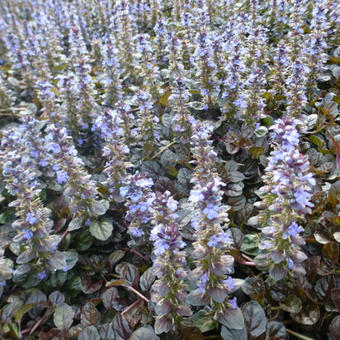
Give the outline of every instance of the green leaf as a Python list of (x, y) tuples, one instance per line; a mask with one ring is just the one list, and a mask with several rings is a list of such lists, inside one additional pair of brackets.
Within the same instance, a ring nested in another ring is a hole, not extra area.
[(251, 301), (243, 305), (242, 310), (245, 323), (247, 327), (248, 331), (249, 334), (254, 337), (258, 337), (266, 331), (267, 319), (265, 313), (263, 309), (259, 303), (255, 301)]
[(77, 217), (73, 218), (71, 222), (69, 223), (68, 228), (69, 231), (73, 231), (81, 228), (82, 226), (83, 220), (83, 216), (75, 216)]
[(25, 313), (32, 309), (36, 306), (37, 306), (37, 303), (29, 303), (24, 305), (16, 312), (15, 317), (15, 321), (19, 323), (20, 324), (22, 318)]
[(275, 340), (286, 340), (287, 338), (287, 334), (285, 326), (281, 322), (273, 321), (269, 321), (267, 325), (266, 339)]
[(134, 331), (129, 339), (130, 340), (160, 340), (160, 339), (155, 333), (152, 327), (148, 325), (149, 326), (144, 326), (139, 328), (135, 331)]
[(204, 109), (205, 105), (206, 104), (196, 101), (192, 102), (190, 102), (189, 101), (188, 106), (191, 108), (195, 110), (200, 111)]
[(89, 207), (89, 213), (93, 216), (99, 216), (104, 215), (109, 208), (110, 203), (109, 202), (109, 201), (103, 199), (99, 201), (96, 201), (94, 200)]
[(114, 308), (114, 303), (118, 297), (118, 291), (116, 287), (112, 287), (108, 289), (102, 294), (102, 296), (103, 304), (106, 309), (110, 309)]
[(57, 307), (54, 313), (54, 318), (53, 316), (55, 326), (59, 329), (62, 330), (67, 330), (71, 327), (75, 313), (72, 308), (72, 307), (68, 305), (64, 302), (63, 304)]
[(339, 244), (338, 244), (334, 242), (330, 242), (326, 244), (325, 244), (322, 249), (322, 255), (324, 259), (334, 264), (338, 262), (339, 256)]
[(304, 325), (315, 325), (320, 318), (320, 310), (318, 305), (310, 302), (311, 303), (308, 303), (304, 304), (303, 309), (298, 313), (291, 313), (292, 318), (297, 322)]
[(91, 326), (84, 328), (78, 336), (78, 340), (100, 340), (100, 336), (96, 328), (97, 327)]
[(264, 149), (262, 147), (254, 146), (249, 149), (249, 152), (254, 159), (258, 159), (264, 152)]
[(246, 294), (252, 299), (262, 303), (264, 301), (265, 293), (266, 295), (266, 290), (265, 285), (261, 277), (248, 277), (243, 283), (241, 287), (242, 291)]
[(206, 310), (202, 309), (193, 315), (189, 318), (184, 319), (182, 323), (186, 326), (191, 327), (195, 327), (199, 328), (202, 333), (204, 333), (214, 329), (217, 327), (217, 323), (212, 317), (210, 312)]
[(82, 307), (81, 312), (81, 318), (80, 316), (81, 323), (82, 325), (87, 326), (95, 325), (97, 321), (98, 317), (98, 312), (95, 306), (92, 302), (88, 302)]
[(302, 302), (300, 298), (293, 294), (291, 294), (287, 296), (287, 297), (284, 304), (280, 304), (280, 307), (285, 311), (293, 313), (299, 313), (302, 308)]
[(255, 136), (259, 138), (263, 137), (268, 133), (268, 129), (264, 126), (261, 126), (255, 130)]
[(75, 251), (64, 251), (65, 256), (66, 260), (66, 265), (67, 263), (68, 270), (72, 269), (76, 264), (78, 260), (78, 253)]
[(91, 246), (93, 241), (93, 237), (92, 236), (87, 229), (82, 231), (78, 232), (73, 236), (72, 234), (72, 239), (74, 246), (75, 249), (80, 252), (89, 249)]
[(191, 291), (187, 296), (187, 301), (190, 305), (197, 306), (203, 306), (207, 304), (209, 302), (209, 298), (205, 295), (201, 293), (200, 293), (198, 289)]
[(50, 266), (53, 267), (50, 269), (62, 270), (67, 266), (65, 253), (57, 250), (57, 251), (54, 252), (49, 259)]
[(247, 336), (246, 328), (242, 329), (243, 330), (230, 329), (224, 326), (222, 326), (221, 329), (221, 336), (223, 340), (246, 340), (248, 339)]
[(228, 308), (222, 313), (218, 315), (217, 320), (224, 326), (229, 329), (232, 329), (241, 330), (245, 327), (243, 315), (240, 309), (238, 308), (234, 309), (232, 308)]
[(243, 239), (243, 241), (241, 247), (241, 251), (249, 255), (253, 256), (257, 256), (258, 254), (259, 235), (257, 234), (246, 234)]
[(324, 145), (324, 141), (322, 140), (318, 137), (314, 135), (313, 135), (309, 137), (309, 139), (313, 144), (317, 146), (318, 150), (319, 149)]
[(142, 275), (140, 278), (140, 286), (143, 291), (145, 291), (149, 290), (149, 289), (155, 280), (156, 278), (153, 272), (155, 270), (152, 268), (148, 268)]
[(104, 220), (106, 221), (92, 221), (92, 222), (89, 229), (90, 233), (97, 239), (103, 241), (107, 240), (111, 235), (113, 230), (113, 227), (111, 222)]

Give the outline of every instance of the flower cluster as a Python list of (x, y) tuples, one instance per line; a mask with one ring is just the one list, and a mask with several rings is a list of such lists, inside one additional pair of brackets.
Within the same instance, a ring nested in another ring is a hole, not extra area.
[(272, 278), (277, 281), (286, 277), (288, 273), (293, 273), (304, 274), (304, 269), (301, 263), (306, 259), (306, 255), (300, 249), (305, 243), (304, 239), (300, 236), (304, 229), (296, 223), (303, 219), (305, 215), (311, 212), (312, 187), (316, 184), (315, 180), (309, 170), (309, 164), (308, 157), (300, 153), (298, 148), (300, 134), (299, 136), (298, 125), (301, 121), (291, 118), (286, 117), (281, 119), (272, 127), (273, 133), (273, 143), (274, 149), (270, 155), (268, 164), (265, 170), (265, 174), (263, 178), (266, 185), (261, 188), (261, 195), (263, 195), (266, 208), (261, 215), (264, 225), (262, 232), (264, 237), (258, 248), (262, 251), (258, 258), (269, 255), (270, 268), (269, 273)]
[(17, 218), (12, 224), (12, 228), (16, 231), (16, 235), (12, 241), (21, 245), (17, 262), (22, 265), (33, 261), (36, 270), (42, 267), (49, 271), (60, 270), (66, 267), (66, 260), (62, 253), (57, 250), (58, 245), (61, 240), (61, 236), (53, 234), (53, 222), (50, 218), (51, 209), (45, 208), (40, 196), (45, 185), (38, 179), (41, 175), (40, 167), (46, 166), (46, 156), (41, 142), (43, 139), (40, 130), (39, 122), (27, 114), (24, 123), (17, 129), (8, 130), (2, 139), (1, 144), (2, 150), (0, 157), (2, 168), (2, 178), (8, 191), (15, 199), (8, 205), (15, 208)]
[(129, 153), (129, 148), (125, 142), (123, 124), (124, 122), (120, 115), (118, 110), (116, 111), (105, 111), (103, 115), (97, 118), (94, 125), (94, 130), (99, 131), (100, 137), (105, 143), (103, 147), (103, 155), (107, 160), (103, 173), (107, 176), (107, 180), (104, 184), (108, 189), (110, 198), (118, 200), (120, 195), (119, 190), (122, 185), (124, 185), (127, 175), (126, 170), (131, 164), (127, 162), (127, 157)]
[(179, 319), (184, 316), (190, 316), (192, 313), (186, 302), (186, 294), (184, 285), (184, 281), (187, 276), (185, 269), (186, 264), (185, 253), (181, 250), (186, 245), (181, 236), (179, 231), (179, 227), (175, 220), (179, 217), (176, 213), (178, 202), (170, 196), (170, 192), (167, 191), (162, 194), (157, 192), (151, 208), (152, 214), (152, 218), (151, 222), (153, 226), (150, 237), (154, 244), (153, 257), (154, 269), (158, 279), (154, 284), (152, 288), (152, 301), (156, 303), (156, 312), (157, 316), (155, 326), (156, 333), (169, 332)]
[(49, 165), (53, 171), (57, 183), (63, 187), (63, 195), (68, 205), (69, 212), (72, 217), (76, 217), (79, 222), (78, 228), (83, 224), (89, 226), (92, 220), (96, 220), (97, 217), (103, 215), (106, 211), (108, 207), (105, 201), (97, 201), (98, 193), (95, 182), (91, 179), (91, 175), (87, 171), (81, 158), (78, 157), (78, 152), (73, 144), (72, 139), (67, 133), (65, 128), (59, 127), (52, 123), (46, 130), (47, 133), (44, 139), (46, 149), (49, 155)]
[(201, 121), (197, 121), (194, 126), (191, 145), (196, 167), (191, 180), (194, 185), (190, 193), (189, 202), (191, 202), (194, 213), (191, 224), (195, 231), (195, 241), (194, 245), (195, 249), (193, 255), (196, 260), (196, 269), (192, 272), (191, 276), (197, 283), (197, 292), (202, 295), (202, 299), (205, 303), (210, 305), (216, 315), (224, 312), (226, 307), (225, 300), (233, 288), (232, 279), (227, 275), (233, 272), (234, 257), (225, 254), (232, 244), (230, 237), (225, 231), (227, 223), (229, 222), (227, 211), (228, 207), (222, 204), (223, 191), (220, 189), (225, 185), (221, 180), (216, 170), (217, 160), (217, 155), (212, 146), (209, 137), (212, 131), (212, 126)]
[(151, 218), (150, 206), (152, 206), (155, 196), (151, 189), (153, 185), (153, 180), (142, 174), (137, 174), (127, 177), (125, 185), (120, 187), (120, 194), (126, 201), (127, 212), (125, 219), (129, 224), (128, 229), (128, 233), (135, 238), (140, 238), (145, 235), (149, 235), (149, 228), (148, 228)]

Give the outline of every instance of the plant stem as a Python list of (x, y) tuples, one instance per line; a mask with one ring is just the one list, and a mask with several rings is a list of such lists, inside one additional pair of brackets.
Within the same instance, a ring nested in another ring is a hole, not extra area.
[(121, 312), (121, 315), (123, 315), (130, 311), (131, 309), (138, 305), (141, 301), (139, 298), (138, 300), (137, 300), (133, 303), (130, 305), (125, 309)]
[(172, 146), (172, 145), (176, 143), (175, 141), (174, 141), (170, 143), (166, 145), (166, 146), (161, 149), (160, 150), (159, 152), (154, 155), (151, 159), (152, 160), (159, 156), (161, 154), (166, 150)]
[(140, 297), (141, 298), (148, 303), (149, 301), (149, 299), (148, 299), (143, 295), (135, 289), (132, 287), (126, 284), (121, 284), (121, 286), (130, 290)]
[(315, 340), (315, 339), (302, 335), (291, 330), (286, 328), (286, 330), (289, 334), (293, 335), (298, 338), (304, 340)]

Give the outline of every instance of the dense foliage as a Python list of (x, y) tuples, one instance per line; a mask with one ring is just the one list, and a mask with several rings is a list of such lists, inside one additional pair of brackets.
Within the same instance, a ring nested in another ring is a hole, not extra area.
[(182, 0), (0, 0), (0, 229), (0, 339), (154, 340), (159, 339), (340, 339), (340, 270), (339, 261), (340, 225), (340, 115), (338, 110), (340, 81), (339, 14), (336, 0)]

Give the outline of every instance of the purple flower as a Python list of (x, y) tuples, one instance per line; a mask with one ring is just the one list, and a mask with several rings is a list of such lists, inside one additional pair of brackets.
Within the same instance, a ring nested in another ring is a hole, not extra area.
[(197, 285), (199, 292), (203, 294), (205, 293), (207, 284), (209, 280), (209, 277), (207, 273), (204, 273), (200, 278), (197, 283)]
[(293, 222), (288, 228), (288, 235), (293, 236), (291, 237), (296, 237), (298, 234), (304, 230), (301, 226), (300, 227), (297, 223)]
[(171, 198), (170, 197), (167, 203), (167, 206), (170, 210), (174, 212), (175, 211), (176, 211), (178, 204), (179, 203), (175, 200)]
[(42, 280), (46, 278), (47, 276), (46, 272), (44, 269), (42, 272), (38, 273), (38, 276), (39, 280)]
[(207, 246), (219, 248), (227, 246), (225, 245), (231, 242), (230, 236), (223, 232), (217, 234), (216, 234), (215, 234), (211, 236), (209, 241), (207, 244), (209, 245)]
[(69, 177), (67, 172), (62, 170), (58, 171), (57, 172), (57, 181), (59, 184), (63, 184), (63, 183), (67, 182), (68, 178)]
[(208, 203), (206, 207), (203, 211), (204, 214), (206, 214), (207, 218), (211, 220), (212, 220), (218, 217), (219, 215), (219, 207), (211, 203)]
[(24, 235), (23, 234), (24, 239), (27, 239), (28, 240), (32, 238), (33, 237), (33, 233), (32, 231), (28, 229), (24, 229), (23, 231)]
[(129, 232), (132, 236), (136, 237), (140, 237), (144, 235), (145, 234), (143, 230), (141, 228), (133, 227), (134, 228), (130, 228)]
[(233, 309), (237, 309), (238, 307), (237, 303), (237, 299), (236, 297), (232, 298), (234, 299), (228, 300), (228, 304), (229, 303), (231, 304)]
[(233, 278), (229, 276), (227, 279), (222, 281), (223, 283), (227, 285), (229, 290), (232, 290), (234, 288), (234, 284), (235, 282)]
[(37, 218), (36, 218), (34, 213), (28, 212), (26, 216), (26, 222), (27, 222), (32, 225), (36, 223), (38, 221)]
[(121, 187), (120, 190), (120, 195), (123, 197), (125, 197), (129, 191), (129, 187), (125, 186), (123, 187)]
[(288, 258), (287, 261), (288, 268), (291, 270), (294, 268), (294, 263), (292, 259), (290, 258)]
[(298, 189), (297, 187), (295, 194), (294, 192), (294, 197), (295, 197), (297, 202), (304, 208), (307, 206), (311, 207), (315, 206), (309, 201), (312, 195), (309, 193), (305, 191), (303, 187), (299, 187)]
[(138, 180), (137, 179), (136, 184), (137, 186), (145, 188), (145, 187), (147, 188), (151, 188), (153, 184), (153, 180), (150, 178), (143, 178)]
[(60, 145), (56, 143), (49, 143), (47, 146), (47, 150), (50, 151), (52, 151), (54, 153), (59, 153), (61, 150)]
[(190, 201), (195, 203), (203, 200), (204, 198), (204, 196), (202, 192), (200, 191), (202, 190), (192, 190), (190, 191), (190, 195), (189, 199)]

